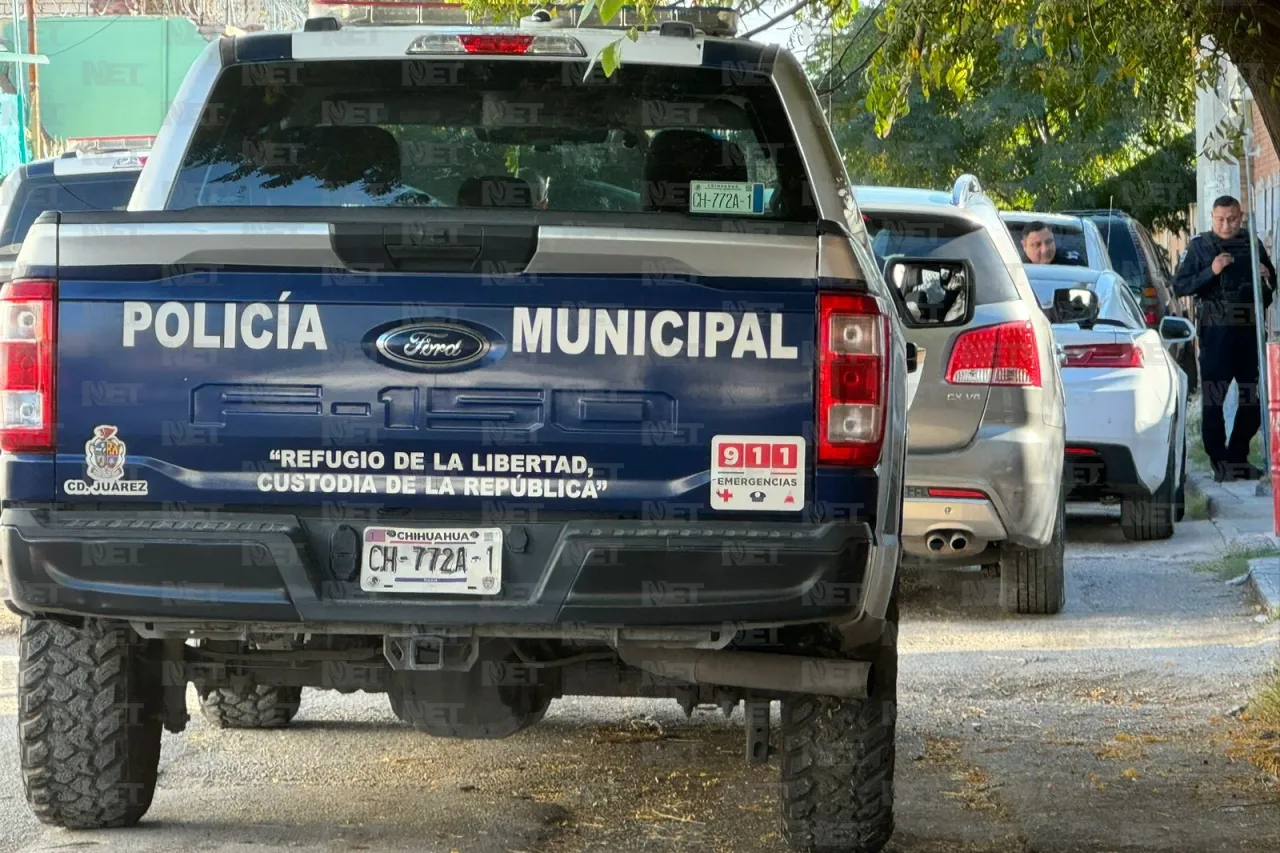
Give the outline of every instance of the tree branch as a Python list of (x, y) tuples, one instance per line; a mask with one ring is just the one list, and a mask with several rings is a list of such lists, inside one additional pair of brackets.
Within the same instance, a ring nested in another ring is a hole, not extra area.
[(741, 38), (747, 39), (752, 37), (771, 28), (787, 18), (791, 17), (817, 0), (799, 0), (790, 7), (775, 16), (765, 23), (743, 34)]

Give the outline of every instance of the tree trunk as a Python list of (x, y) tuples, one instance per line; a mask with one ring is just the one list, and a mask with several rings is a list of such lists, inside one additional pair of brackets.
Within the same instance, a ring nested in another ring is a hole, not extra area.
[(1207, 33), (1215, 43), (1228, 54), (1249, 87), (1265, 128), (1255, 128), (1255, 134), (1268, 133), (1274, 145), (1280, 150), (1280, 0), (1249, 0), (1250, 12), (1261, 29), (1257, 36), (1243, 36), (1235, 32), (1237, 21), (1234, 15), (1223, 12), (1218, 20), (1223, 31)]

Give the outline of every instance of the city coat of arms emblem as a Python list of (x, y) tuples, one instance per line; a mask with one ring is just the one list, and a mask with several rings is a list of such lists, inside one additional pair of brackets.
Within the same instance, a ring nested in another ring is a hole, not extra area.
[(94, 435), (85, 445), (87, 472), (90, 478), (97, 481), (115, 481), (123, 478), (126, 453), (125, 442), (118, 436), (118, 428), (114, 426), (102, 425), (95, 428)]

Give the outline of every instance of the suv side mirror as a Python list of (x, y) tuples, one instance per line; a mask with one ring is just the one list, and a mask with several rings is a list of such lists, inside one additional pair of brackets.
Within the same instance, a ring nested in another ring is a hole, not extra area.
[(1059, 288), (1054, 291), (1051, 309), (1048, 313), (1052, 322), (1060, 324), (1083, 323), (1090, 323), (1097, 318), (1099, 310), (1096, 293), (1086, 288)]
[(971, 320), (974, 308), (974, 278), (971, 264), (966, 260), (896, 257), (888, 260), (885, 266), (884, 277), (894, 294), (904, 325), (909, 328), (933, 328), (965, 325)]
[(1193, 340), (1196, 335), (1195, 327), (1190, 321), (1182, 317), (1166, 316), (1161, 319), (1158, 327), (1159, 335), (1164, 343), (1173, 344)]

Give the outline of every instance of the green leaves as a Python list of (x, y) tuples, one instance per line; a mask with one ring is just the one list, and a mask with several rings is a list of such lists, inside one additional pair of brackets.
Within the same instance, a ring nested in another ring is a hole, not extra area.
[[(858, 182), (947, 188), (961, 172), (976, 172), (1000, 202), (1021, 208), (1045, 209), (1060, 206), (1188, 135), (1194, 102), (1193, 56), (1184, 31), (1167, 25), (1165, 34), (1177, 37), (1156, 39), (1149, 22), (1118, 22), (1146, 0), (1105, 0), (1121, 7), (1119, 16), (1093, 0), (911, 0), (885, 0), (885, 11), (877, 21), (888, 37), (865, 75), (852, 75), (835, 95), (836, 111), (831, 123), (851, 176)], [(852, 46), (848, 43), (872, 9), (856, 16), (834, 45), (819, 44), (811, 65), (814, 78), (826, 77), (832, 59), (843, 55), (846, 68), (860, 65), (883, 37), (869, 26)], [(1193, 174), (1193, 157), (1184, 157), (1180, 154), (1161, 160), (1169, 176), (1150, 178), (1156, 186), (1170, 186)], [(1177, 217), (1183, 198), (1168, 194), (1142, 208)], [(1116, 54), (1116, 46), (1147, 45), (1151, 51), (1159, 41), (1163, 56)], [(917, 43), (917, 22), (926, 21), (924, 43)], [(839, 81), (849, 74), (838, 69), (830, 77)]]
[(626, 0), (603, 0), (600, 6), (601, 11), (600, 13), (601, 19), (605, 24), (609, 24), (618, 14), (626, 3)]
[(621, 58), (620, 54), (623, 39), (619, 39), (610, 43), (602, 50), (599, 59), (602, 69), (607, 77), (611, 76), (621, 63)]

